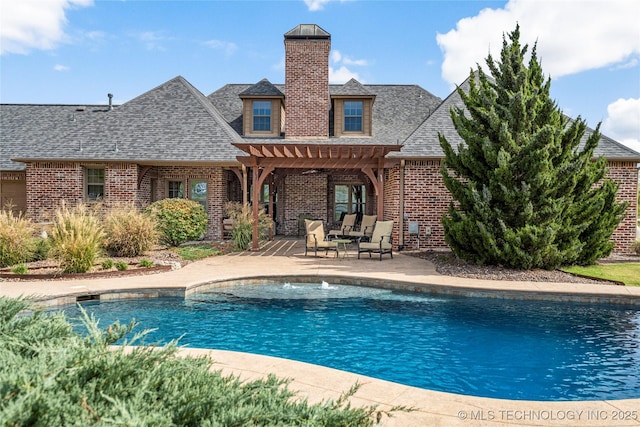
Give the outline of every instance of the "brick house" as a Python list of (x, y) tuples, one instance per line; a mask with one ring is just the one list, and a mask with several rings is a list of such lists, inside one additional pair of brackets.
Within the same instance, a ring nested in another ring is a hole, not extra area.
[[(462, 104), (455, 91), (443, 101), (417, 85), (364, 85), (353, 79), (342, 85), (328, 84), (331, 35), (316, 25), (299, 25), (284, 35), (286, 68), (284, 84), (273, 84), (265, 79), (253, 84), (227, 84), (206, 97), (180, 75), (120, 106), (106, 105), (85, 106), (1, 104), (0, 198), (4, 208), (10, 203), (37, 221), (45, 221), (63, 199), (72, 203), (101, 201), (107, 206), (128, 201), (142, 208), (165, 197), (184, 197), (200, 201), (209, 215), (207, 239), (220, 239), (225, 201), (253, 202), (254, 211), (263, 206), (274, 219), (276, 235), (299, 235), (300, 217), (324, 218), (328, 228), (334, 227), (344, 213), (375, 214), (381, 219), (394, 219), (394, 245), (398, 248), (446, 249), (440, 218), (452, 200), (442, 181), (439, 170), (443, 155), (437, 136), (442, 132), (455, 146), (459, 140), (449, 116), (450, 106)], [(596, 154), (608, 159), (609, 176), (620, 184), (618, 198), (629, 203), (627, 215), (613, 235), (618, 253), (628, 250), (636, 235), (639, 154), (603, 135)]]

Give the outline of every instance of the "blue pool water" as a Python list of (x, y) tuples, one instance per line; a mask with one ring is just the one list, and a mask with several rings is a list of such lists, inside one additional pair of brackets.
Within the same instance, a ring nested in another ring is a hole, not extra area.
[[(640, 398), (640, 312), (638, 308), (587, 304), (422, 295), (372, 288), (341, 285), (281, 284), (225, 287), (185, 299), (171, 298), (82, 303), (89, 313), (94, 313), (103, 328), (117, 319), (125, 323), (134, 318), (141, 323), (140, 328), (157, 328), (145, 342), (164, 342), (181, 337), (180, 343), (188, 347), (211, 348), (256, 353), (308, 362), (427, 389), (487, 397), (534, 400), (582, 400)], [(64, 309), (70, 317), (80, 316), (77, 307)]]

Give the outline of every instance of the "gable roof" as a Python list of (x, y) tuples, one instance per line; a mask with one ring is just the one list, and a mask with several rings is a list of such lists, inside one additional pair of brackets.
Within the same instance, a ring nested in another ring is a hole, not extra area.
[(46, 159), (122, 161), (134, 161), (140, 163), (227, 162), (242, 152), (231, 145), (232, 142), (241, 142), (241, 138), (226, 122), (205, 96), (183, 78), (179, 76), (110, 111), (63, 135), (53, 135), (44, 139), (37, 149), (23, 156), (17, 160), (42, 160)]
[(268, 79), (264, 79), (243, 91), (238, 95), (241, 97), (250, 97), (255, 96), (266, 97), (264, 96), (273, 97), (284, 97), (284, 95), (277, 87), (270, 83)]
[(17, 171), (26, 169), (24, 163), (14, 162), (9, 158), (21, 157), (34, 151), (39, 144), (43, 135), (54, 135), (66, 133), (82, 125), (96, 116), (110, 111), (108, 105), (58, 105), (18, 104), (0, 104), (0, 170), (9, 171)]
[[(436, 109), (404, 142), (404, 146), (401, 153), (390, 153), (387, 157), (410, 158), (444, 158), (444, 153), (440, 145), (438, 135), (442, 133), (454, 149), (464, 141), (457, 132), (450, 117), (450, 110), (454, 107), (460, 107), (464, 108), (464, 104), (458, 92), (454, 90)], [(597, 157), (603, 156), (610, 160), (640, 161), (640, 154), (620, 143), (602, 134), (600, 141), (593, 155)], [(469, 77), (459, 86), (465, 93), (470, 90)], [(587, 126), (581, 142), (582, 145), (594, 131)]]
[(373, 95), (368, 89), (359, 82), (353, 78), (352, 78), (343, 85), (334, 87), (331, 91), (331, 96), (365, 96), (369, 97)]

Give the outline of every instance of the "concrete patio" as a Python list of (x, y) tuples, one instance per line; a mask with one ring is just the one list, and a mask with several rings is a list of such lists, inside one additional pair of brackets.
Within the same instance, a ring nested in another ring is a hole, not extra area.
[[(392, 260), (386, 255), (382, 261), (366, 256), (359, 261), (351, 248), (346, 258), (336, 258), (332, 252), (316, 257), (304, 255), (304, 247), (300, 240), (281, 239), (270, 242), (259, 252), (246, 252), (214, 257), (192, 263), (181, 269), (158, 274), (105, 279), (86, 279), (47, 281), (0, 281), (0, 295), (12, 297), (32, 296), (43, 305), (73, 304), (79, 299), (109, 299), (171, 295), (188, 295), (212, 287), (234, 282), (257, 283), (267, 280), (285, 281), (292, 277), (319, 282), (364, 284), (424, 292), (508, 298), (568, 300), (640, 304), (640, 288), (602, 285), (537, 282), (515, 282), (465, 279), (439, 275), (431, 262), (397, 253)], [(353, 405), (378, 405), (382, 411), (396, 405), (412, 406), (418, 410), (411, 412), (397, 412), (391, 417), (383, 416), (379, 425), (390, 426), (624, 426), (640, 425), (640, 399), (605, 401), (558, 402), (516, 401), (465, 396), (415, 388), (314, 365), (271, 357), (218, 350), (182, 350), (191, 354), (209, 353), (215, 362), (214, 368), (249, 379), (262, 377), (269, 373), (293, 379), (291, 388), (312, 402), (336, 398), (357, 382), (363, 385), (351, 401)]]

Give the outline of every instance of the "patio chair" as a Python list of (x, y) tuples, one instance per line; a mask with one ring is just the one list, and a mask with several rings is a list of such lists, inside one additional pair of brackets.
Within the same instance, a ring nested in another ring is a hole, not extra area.
[(359, 230), (353, 230), (348, 233), (349, 238), (360, 239), (364, 242), (370, 240), (373, 233), (373, 229), (376, 222), (377, 216), (375, 215), (363, 215)]
[(223, 240), (230, 239), (233, 237), (233, 233), (234, 223), (232, 219), (228, 218), (224, 218), (222, 221), (222, 238)]
[(379, 253), (380, 259), (382, 261), (382, 255), (386, 253), (390, 254), (391, 258), (393, 258), (392, 249), (392, 241), (393, 221), (376, 221), (370, 241), (366, 242), (358, 241), (358, 259), (360, 259), (360, 252), (368, 252), (371, 259), (371, 253)]
[(315, 220), (305, 219), (305, 227), (306, 231), (305, 240), (305, 257), (307, 254), (308, 250), (313, 250), (316, 257), (318, 249), (325, 249), (325, 254), (330, 250), (337, 250), (337, 243), (329, 240), (325, 240), (324, 225), (322, 220)]
[(328, 234), (329, 238), (335, 238), (343, 236), (348, 236), (348, 233), (352, 230), (355, 225), (357, 214), (348, 214), (344, 216), (340, 229), (334, 229), (329, 231)]

